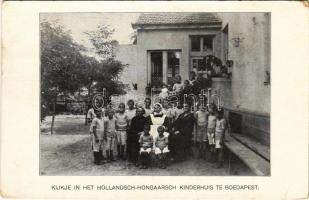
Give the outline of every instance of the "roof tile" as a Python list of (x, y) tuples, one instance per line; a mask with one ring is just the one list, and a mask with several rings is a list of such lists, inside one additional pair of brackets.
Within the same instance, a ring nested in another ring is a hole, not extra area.
[(221, 20), (212, 13), (142, 13), (139, 17), (137, 21), (134, 25), (163, 25), (182, 24), (210, 24), (221, 23)]

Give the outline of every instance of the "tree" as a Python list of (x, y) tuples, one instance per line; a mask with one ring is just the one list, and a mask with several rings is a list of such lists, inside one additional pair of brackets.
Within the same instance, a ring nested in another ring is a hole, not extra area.
[(112, 36), (114, 32), (114, 29), (111, 29), (108, 25), (102, 24), (101, 24), (97, 26), (96, 30), (86, 31), (84, 32), (93, 46), (92, 50), (94, 51), (96, 55), (97, 55), (103, 59), (107, 59), (113, 57), (114, 55), (113, 50), (116, 44), (117, 46), (118, 44), (119, 43), (115, 40), (112, 40)]
[(56, 22), (45, 22), (40, 23), (41, 47), (41, 120), (49, 113), (49, 105), (53, 104), (52, 133), (55, 116), (55, 108), (58, 95), (63, 93), (65, 98), (69, 93), (73, 93), (84, 87), (88, 88), (88, 97), (90, 97), (91, 89), (96, 89), (100, 91), (105, 87), (109, 93), (117, 94), (124, 93), (123, 85), (118, 79), (125, 65), (114, 59), (113, 53), (113, 49), (118, 43), (116, 40), (111, 40), (111, 34), (114, 32), (106, 26), (98, 26), (98, 29), (94, 31), (90, 31), (86, 33), (94, 47), (96, 53), (100, 58), (88, 56), (89, 52), (89, 49), (76, 43), (73, 39), (70, 32)]
[(55, 108), (58, 94), (62, 93), (65, 94), (69, 92), (73, 92), (82, 86), (82, 82), (78, 81), (84, 76), (80, 72), (81, 64), (83, 60), (83, 56), (80, 52), (83, 48), (83, 47), (74, 42), (69, 31), (65, 30), (65, 28), (56, 22), (51, 23), (49, 22), (44, 22), (40, 23), (41, 49), (41, 120), (49, 113), (49, 105), (53, 103), (53, 114), (51, 130), (53, 134), (53, 127), (55, 116)]
[(124, 86), (119, 80), (119, 76), (123, 70), (126, 65), (115, 59), (115, 49), (118, 45), (118, 41), (111, 39), (115, 29), (111, 29), (108, 25), (102, 24), (97, 26), (96, 30), (86, 31), (84, 32), (93, 46), (92, 50), (94, 51), (97, 57), (99, 57), (99, 61), (95, 62), (94, 60), (88, 59), (88, 62), (92, 62), (91, 70), (89, 70), (87, 74), (89, 82), (87, 89), (95, 80), (96, 84), (94, 88), (100, 91), (104, 88), (106, 88), (107, 92), (111, 94), (124, 94)]

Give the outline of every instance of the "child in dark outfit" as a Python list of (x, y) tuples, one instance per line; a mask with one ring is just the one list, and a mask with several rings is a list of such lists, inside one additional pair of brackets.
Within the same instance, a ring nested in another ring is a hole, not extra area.
[(223, 116), (224, 116), (224, 112), (222, 108), (217, 112), (216, 126), (215, 131), (215, 148), (216, 156), (217, 168), (221, 168), (223, 165), (223, 144), (226, 128), (226, 122)]

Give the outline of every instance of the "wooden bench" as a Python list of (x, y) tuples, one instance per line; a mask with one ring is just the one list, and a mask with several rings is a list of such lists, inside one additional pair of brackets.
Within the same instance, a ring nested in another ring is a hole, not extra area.
[(259, 176), (269, 176), (270, 174), (270, 160), (269, 147), (267, 150), (267, 147), (254, 141), (247, 137), (239, 135), (240, 134), (227, 134), (225, 137), (224, 145), (229, 151), (229, 171), (230, 173), (231, 161), (230, 163), (231, 157), (231, 153), (237, 157), (246, 165), (252, 170), (252, 172)]

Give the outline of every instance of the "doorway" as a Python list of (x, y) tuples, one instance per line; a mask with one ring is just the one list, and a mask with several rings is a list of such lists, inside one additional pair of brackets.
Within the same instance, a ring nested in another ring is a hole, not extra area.
[(151, 60), (151, 82), (153, 86), (160, 86), (163, 81), (163, 58), (161, 50), (160, 52), (151, 52), (151, 56), (150, 54)]

